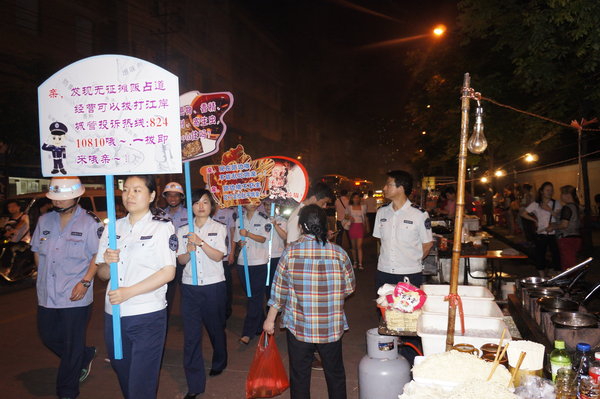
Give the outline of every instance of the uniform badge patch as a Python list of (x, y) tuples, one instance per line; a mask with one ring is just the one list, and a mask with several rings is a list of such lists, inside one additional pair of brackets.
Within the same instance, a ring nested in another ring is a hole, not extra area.
[(266, 224), (265, 227), (266, 232), (270, 232), (272, 228), (272, 224), (268, 223), (270, 224)]
[(97, 231), (97, 235), (99, 239), (101, 238), (104, 230), (104, 226), (99, 226), (101, 227), (98, 227)]
[(172, 234), (169, 238), (169, 248), (173, 251), (177, 251), (178, 247), (178, 239), (176, 235), (174, 234)]
[(427, 218), (424, 223), (426, 229), (431, 229), (431, 219), (429, 218)]
[(46, 230), (42, 232), (44, 236), (45, 235), (49, 235), (50, 233), (51, 232)]
[(388, 220), (386, 218), (382, 218), (381, 217), (380, 222), (385, 222)]
[(82, 237), (83, 235), (83, 233), (82, 232), (78, 232), (72, 231), (71, 234), (71, 236), (75, 236)]
[(403, 222), (406, 224), (413, 224), (413, 221), (409, 220), (404, 220)]

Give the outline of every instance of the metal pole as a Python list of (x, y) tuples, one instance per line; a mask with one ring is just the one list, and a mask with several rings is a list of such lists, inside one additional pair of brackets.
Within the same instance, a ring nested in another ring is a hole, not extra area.
[[(469, 124), (470, 94), (470, 76), (465, 72), (461, 98), (461, 124), (460, 147), (458, 161), (458, 178), (457, 191), (456, 210), (454, 228), (454, 237), (452, 255), (450, 286), (449, 293), (451, 297), (457, 294), (458, 284), (462, 232), (464, 211), (465, 185), (467, 150), (467, 144)], [(446, 351), (450, 350), (454, 344), (454, 338), (456, 314), (456, 305), (449, 301), (448, 323), (446, 345)]]

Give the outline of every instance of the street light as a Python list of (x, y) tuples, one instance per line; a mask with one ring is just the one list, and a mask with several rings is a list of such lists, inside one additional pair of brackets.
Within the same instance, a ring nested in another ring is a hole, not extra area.
[(446, 31), (446, 26), (442, 24), (438, 25), (433, 29), (433, 34), (438, 37), (441, 37)]
[(538, 155), (530, 153), (528, 153), (524, 155), (524, 160), (529, 163), (535, 162), (539, 159)]
[(498, 170), (496, 170), (494, 174), (497, 177), (502, 177), (506, 175), (506, 172), (504, 170), (500, 169)]

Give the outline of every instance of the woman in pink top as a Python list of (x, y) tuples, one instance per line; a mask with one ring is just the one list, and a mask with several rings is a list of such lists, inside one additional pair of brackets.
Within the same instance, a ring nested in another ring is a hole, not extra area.
[(369, 227), (366, 216), (366, 206), (361, 205), (361, 197), (359, 193), (355, 191), (350, 198), (350, 204), (346, 211), (351, 220), (351, 223), (349, 231), (349, 235), (352, 246), (351, 252), (354, 263), (354, 268), (358, 267), (359, 270), (364, 270), (362, 265), (363, 255), (363, 240), (365, 232), (369, 233)]

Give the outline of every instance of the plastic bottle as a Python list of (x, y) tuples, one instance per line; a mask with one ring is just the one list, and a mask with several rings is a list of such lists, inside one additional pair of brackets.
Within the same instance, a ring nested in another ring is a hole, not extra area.
[(592, 360), (591, 347), (588, 343), (578, 343), (576, 347), (576, 351), (573, 357), (573, 361), (572, 368), (577, 375), (578, 381), (582, 375), (588, 375), (589, 371), (589, 367)]
[(551, 352), (550, 357), (550, 361), (552, 373), (552, 381), (555, 382), (557, 373), (560, 368), (571, 368), (572, 366), (571, 358), (565, 348), (565, 342), (562, 340), (555, 340), (555, 349)]
[(573, 370), (566, 368), (560, 368), (557, 374), (555, 383), (555, 387), (556, 399), (577, 399), (577, 381), (575, 373)]
[(600, 381), (600, 352), (596, 352), (594, 360), (590, 363), (589, 372), (590, 377), (595, 381)]
[(591, 376), (582, 376), (581, 379), (578, 390), (578, 399), (600, 399), (600, 386), (596, 380), (595, 382)]

